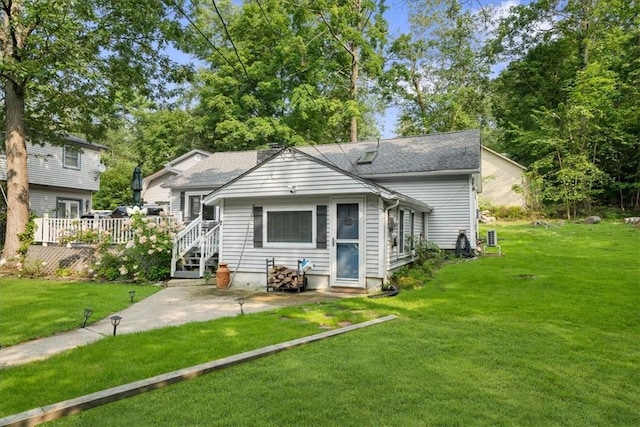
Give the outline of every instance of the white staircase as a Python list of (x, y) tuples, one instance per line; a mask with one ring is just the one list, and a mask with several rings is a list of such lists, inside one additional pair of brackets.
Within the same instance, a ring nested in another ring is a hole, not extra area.
[(197, 218), (190, 223), (174, 239), (171, 267), (171, 278), (203, 278), (207, 269), (213, 269), (217, 266), (219, 249), (219, 239), (220, 223), (215, 223)]

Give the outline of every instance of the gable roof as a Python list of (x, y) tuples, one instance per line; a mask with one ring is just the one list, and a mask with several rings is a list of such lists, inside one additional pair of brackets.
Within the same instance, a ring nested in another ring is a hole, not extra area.
[[(397, 192), (375, 182), (339, 168), (317, 157), (312, 156), (295, 147), (288, 147), (279, 150), (268, 157), (265, 161), (261, 162), (228, 182), (205, 197), (204, 203), (208, 204), (218, 199), (221, 194), (230, 191), (234, 184), (258, 169), (266, 167), (271, 167), (270, 163), (282, 155), (289, 156), (294, 159), (298, 159), (302, 158), (330, 169), (345, 177), (358, 183), (371, 192), (379, 195), (387, 199), (397, 199), (408, 204), (419, 208), (423, 211), (428, 212), (432, 211), (432, 207), (421, 201)], [(319, 191), (314, 188), (314, 194), (320, 194), (324, 191)], [(329, 188), (325, 189), (328, 194), (332, 194)]]
[[(294, 147), (298, 150), (327, 164), (346, 172), (365, 178), (372, 178), (390, 176), (461, 173), (478, 173), (480, 169), (480, 132), (476, 130), (464, 131), (354, 143), (328, 144)], [(258, 150), (247, 151), (214, 153), (199, 164), (168, 180), (163, 186), (173, 188), (209, 188), (221, 186), (258, 165)], [(375, 151), (379, 153), (372, 162), (367, 164), (357, 164), (358, 160), (368, 151)]]
[(176, 158), (165, 164), (163, 168), (156, 171), (151, 174), (144, 177), (145, 180), (149, 182), (154, 180), (161, 176), (167, 174), (171, 174), (175, 175), (181, 173), (183, 170), (177, 167), (180, 163), (192, 157), (197, 155), (201, 155), (205, 159), (211, 155), (211, 153), (198, 149), (194, 149)]
[(523, 170), (526, 170), (527, 168), (519, 163), (495, 151), (483, 145), (482, 148), (484, 151), (492, 154), (496, 156), (501, 159), (506, 161)]
[(200, 155), (205, 158), (210, 156), (212, 154), (211, 153), (203, 150), (197, 149), (193, 149), (188, 152), (172, 160), (164, 166), (169, 168), (177, 165), (183, 161), (193, 156)]
[(208, 188), (221, 186), (257, 165), (257, 150), (250, 151), (224, 152), (217, 152), (181, 174), (171, 178), (164, 184), (165, 187), (174, 188)]

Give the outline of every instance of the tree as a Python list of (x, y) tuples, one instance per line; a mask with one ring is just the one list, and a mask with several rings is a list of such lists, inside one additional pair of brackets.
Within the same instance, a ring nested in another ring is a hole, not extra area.
[(359, 141), (358, 124), (363, 115), (359, 108), (359, 89), (362, 85), (361, 80), (368, 77), (375, 79), (381, 77), (383, 63), (381, 53), (386, 41), (387, 25), (383, 15), (385, 9), (383, 1), (371, 0), (351, 0), (347, 1), (322, 0), (313, 2), (317, 8), (317, 13), (321, 21), (327, 29), (335, 47), (331, 47), (326, 56), (334, 57), (338, 66), (336, 74), (343, 75), (348, 81), (348, 101), (350, 121), (349, 128), (349, 142)]
[(146, 94), (155, 89), (161, 90), (166, 80), (177, 76), (163, 50), (167, 42), (179, 35), (179, 25), (172, 18), (171, 9), (161, 0), (89, 0), (80, 2), (71, 0), (0, 0), (0, 49), (1, 53), (0, 74), (5, 103), (5, 149), (7, 160), (7, 181), (8, 215), (3, 259), (8, 260), (16, 256), (19, 243), (17, 235), (24, 230), (28, 219), (29, 190), (28, 185), (26, 141), (57, 143), (64, 134), (77, 133), (89, 137), (98, 135), (109, 127), (110, 117), (114, 116), (113, 105), (128, 99), (136, 92)]
[[(228, 2), (191, 2), (194, 11), (184, 14), (197, 17), (192, 22), (190, 38), (184, 49), (189, 50), (208, 66), (199, 70), (194, 91), (197, 95), (197, 102), (194, 112), (204, 148), (212, 151), (250, 149), (273, 143), (290, 145), (295, 144), (322, 143), (349, 140), (349, 130), (354, 118), (362, 125), (360, 136), (373, 134), (372, 127), (366, 127), (368, 110), (366, 97), (349, 91), (351, 80), (347, 77), (352, 58), (335, 39), (348, 30), (331, 21), (333, 15), (319, 3), (302, 1), (284, 2), (273, 0), (264, 0), (259, 2), (248, 1), (239, 6)], [(332, 36), (328, 26), (332, 24), (337, 36)]]
[(531, 166), (535, 182), (541, 183), (542, 195), (548, 201), (563, 201), (566, 216), (576, 215), (578, 208), (585, 208), (589, 213), (593, 200), (604, 204), (617, 197), (620, 206), (640, 208), (640, 134), (638, 124), (638, 80), (640, 65), (638, 42), (640, 31), (637, 21), (640, 7), (637, 3), (617, 0), (559, 1), (538, 0), (517, 8), (512, 16), (503, 21), (494, 47), (499, 53), (515, 59), (496, 81), (495, 92), (499, 102), (494, 112), (498, 123), (506, 129), (503, 147)]
[(411, 13), (411, 34), (404, 34), (393, 41), (389, 50), (389, 67), (386, 78), (387, 88), (394, 103), (400, 107), (398, 130), (401, 135), (408, 135), (450, 131), (481, 127), (486, 124), (489, 113), (489, 105), (487, 93), (489, 66), (486, 56), (482, 54), (481, 25), (480, 16), (467, 8), (458, 0), (418, 0), (409, 2)]

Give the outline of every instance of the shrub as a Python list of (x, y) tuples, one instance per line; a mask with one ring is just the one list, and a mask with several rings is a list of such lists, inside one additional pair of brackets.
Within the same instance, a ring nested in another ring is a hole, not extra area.
[(157, 281), (169, 278), (172, 253), (173, 239), (182, 226), (175, 220), (162, 214), (159, 221), (154, 217), (148, 217), (135, 207), (130, 215), (130, 220), (126, 227), (131, 233), (132, 238), (125, 245), (114, 248), (107, 245), (101, 245), (98, 257), (94, 267), (96, 277), (107, 280), (120, 280), (124, 278), (140, 282)]
[(446, 259), (446, 252), (440, 249), (438, 245), (425, 239), (418, 237), (413, 237), (413, 244), (415, 260), (412, 264), (401, 267), (394, 271), (391, 278), (391, 282), (401, 289), (413, 289), (421, 287), (430, 279), (432, 278), (436, 270), (443, 264)]
[(534, 212), (525, 208), (517, 206), (494, 206), (487, 209), (490, 211), (490, 215), (500, 220), (508, 221), (533, 219), (533, 217), (537, 216)]

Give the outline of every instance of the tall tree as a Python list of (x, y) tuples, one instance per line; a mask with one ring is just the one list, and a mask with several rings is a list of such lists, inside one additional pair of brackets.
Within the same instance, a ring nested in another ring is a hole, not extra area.
[[(385, 9), (384, 1), (372, 0), (352, 0), (346, 1), (320, 0), (313, 2), (317, 8), (317, 13), (333, 41), (331, 51), (326, 52), (327, 56), (334, 57), (339, 68), (336, 69), (337, 75), (344, 75), (348, 82), (348, 100), (350, 120), (349, 129), (349, 141), (354, 142), (359, 141), (358, 123), (362, 121), (363, 114), (360, 110), (360, 88), (364, 86), (362, 80), (379, 78), (382, 74), (382, 50), (386, 42), (387, 24), (383, 17)], [(344, 68), (339, 66), (344, 63)]]
[(482, 28), (482, 17), (458, 0), (409, 0), (411, 33), (399, 36), (391, 45), (389, 52), (389, 66), (387, 74), (387, 85), (392, 100), (400, 109), (398, 132), (404, 135), (449, 131), (481, 127), (486, 123), (489, 112), (487, 89), (490, 64), (482, 53), (483, 42), (480, 37)]
[[(353, 118), (357, 117), (361, 124), (366, 123), (367, 101), (365, 96), (351, 97), (349, 72), (352, 58), (335, 40), (345, 28), (331, 22), (331, 14), (318, 3), (305, 1), (283, 2), (276, 0), (247, 1), (240, 5), (228, 2), (190, 2), (195, 10), (184, 14), (197, 17), (192, 22), (192, 36), (187, 46), (207, 67), (199, 71), (195, 91), (198, 95), (198, 104), (194, 111), (198, 119), (205, 148), (215, 151), (253, 148), (271, 143), (288, 144), (319, 143), (349, 140), (349, 131)], [(371, 127), (364, 126), (360, 135), (372, 135)], [(362, 55), (358, 64), (361, 68), (365, 62)], [(333, 37), (328, 25), (337, 32)], [(358, 83), (364, 85), (363, 78)]]
[(161, 0), (88, 0), (84, 1), (64, 0), (0, 0), (0, 55), (0, 75), (5, 103), (5, 149), (7, 160), (7, 186), (8, 208), (5, 245), (2, 253), (5, 260), (15, 257), (19, 245), (18, 236), (25, 228), (28, 219), (29, 197), (26, 142), (28, 137), (34, 143), (50, 142), (55, 143), (62, 134), (75, 133), (90, 136), (95, 135), (107, 128), (114, 102), (125, 100), (135, 92), (148, 93), (154, 84), (157, 90), (163, 87), (162, 83), (177, 74), (171, 73), (169, 59), (162, 54), (165, 44), (178, 34), (179, 25), (173, 19), (170, 8)]
[(606, 202), (616, 196), (624, 209), (624, 200), (633, 201), (627, 206), (639, 207), (640, 191), (640, 135), (636, 120), (638, 108), (637, 90), (639, 64), (637, 42), (640, 37), (638, 22), (640, 7), (637, 3), (617, 0), (559, 1), (538, 0), (515, 9), (513, 15), (502, 22), (497, 43), (500, 52), (515, 59), (497, 80), (495, 93), (499, 101), (495, 112), (498, 123), (507, 129), (503, 147), (531, 165), (532, 179), (541, 184), (543, 200), (562, 202), (567, 216), (574, 215), (580, 207), (590, 211), (592, 201)]

